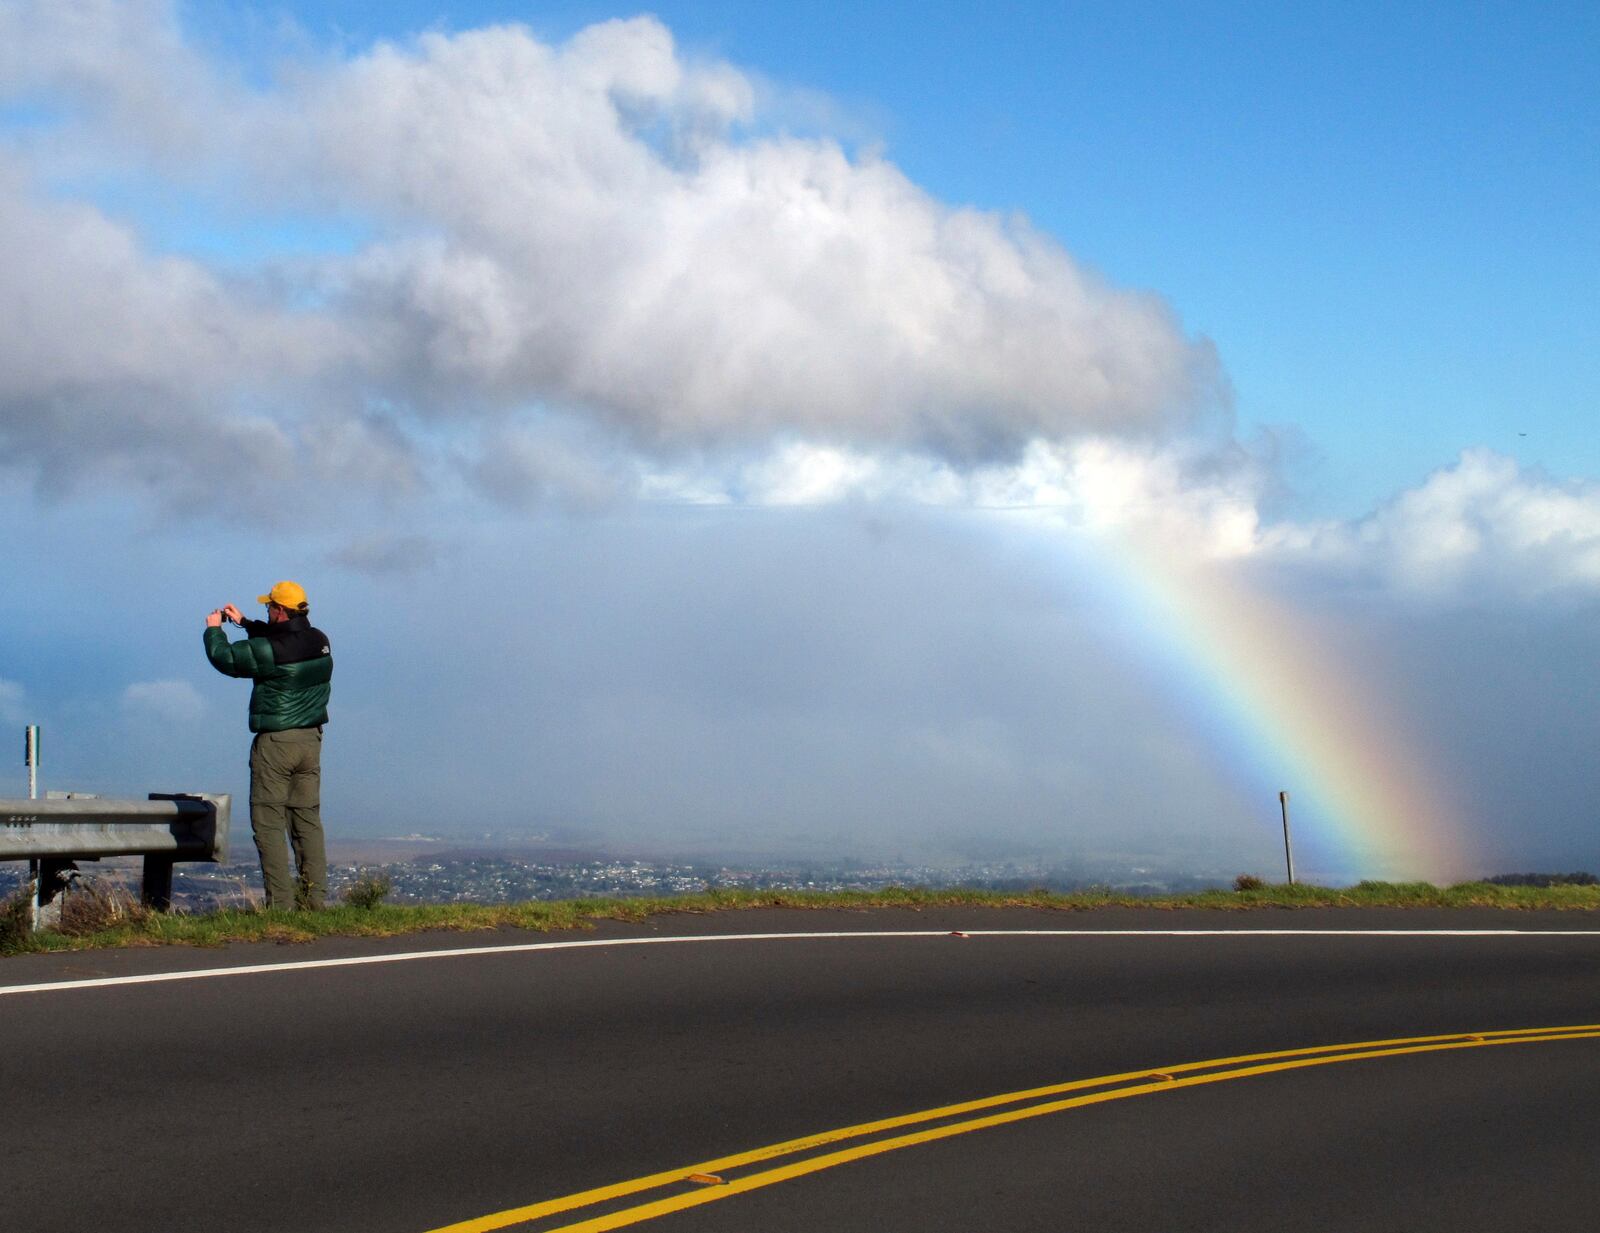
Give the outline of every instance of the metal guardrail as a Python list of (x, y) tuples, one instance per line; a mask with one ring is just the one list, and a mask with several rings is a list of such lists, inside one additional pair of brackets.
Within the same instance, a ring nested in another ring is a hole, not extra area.
[(153, 794), (145, 801), (80, 796), (37, 800), (0, 800), (0, 860), (57, 857), (172, 854), (177, 859), (220, 861), (225, 859), (231, 808), (230, 794)]
[(62, 875), (78, 861), (117, 856), (144, 856), (143, 900), (162, 911), (170, 906), (173, 864), (177, 861), (225, 861), (231, 814), (231, 794), (151, 794), (147, 800), (125, 800), (71, 795), (44, 799), (0, 799), (0, 860), (26, 860), (38, 863), (37, 902), (41, 907), (53, 900), (63, 884)]

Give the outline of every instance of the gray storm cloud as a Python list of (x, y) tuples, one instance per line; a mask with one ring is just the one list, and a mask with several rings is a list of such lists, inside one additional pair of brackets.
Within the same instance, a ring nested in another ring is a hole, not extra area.
[(97, 470), (139, 488), (162, 486), (170, 496), (202, 469), (231, 478), (248, 472), (265, 485), (290, 481), (296, 450), (291, 426), (264, 406), (252, 413), (245, 400), (272, 388), (272, 364), (315, 349), (288, 318), (241, 303), (225, 284), (192, 262), (143, 254), (131, 232), (86, 204), (30, 201), (0, 163), (0, 233), (5, 236), (7, 257), (0, 265), (0, 303), (5, 306), (8, 327), (0, 333), (0, 434), (10, 462), (31, 461), (45, 493), (71, 492)]
[[(49, 466), (64, 443), (114, 469), (161, 451), (210, 462), (234, 454), (253, 471), (295, 475), (314, 456), (323, 482), (390, 485), (441, 422), (469, 435), (483, 418), (547, 407), (595, 422), (641, 449), (747, 447), (787, 437), (928, 450), (961, 462), (1007, 455), (1033, 439), (1171, 429), (1219, 407), (1223, 388), (1212, 346), (1187, 336), (1159, 297), (1112, 288), (1024, 220), (945, 205), (880, 157), (852, 157), (835, 142), (771, 134), (751, 80), (730, 65), (688, 59), (654, 18), (602, 23), (554, 46), (513, 25), (378, 45), (347, 59), (303, 54), (263, 88), (194, 49), (169, 5), (149, 1), (66, 6), (20, 0), (0, 8), (0, 97), (44, 107), (48, 122), (0, 140), (0, 225), (21, 257), (0, 274), (0, 299), (14, 324), (0, 370), (0, 431), (13, 460)], [(369, 231), (357, 250), (224, 271), (152, 249), (135, 228), (60, 187), (87, 165), (178, 187), (228, 219), (253, 211), (359, 219)]]

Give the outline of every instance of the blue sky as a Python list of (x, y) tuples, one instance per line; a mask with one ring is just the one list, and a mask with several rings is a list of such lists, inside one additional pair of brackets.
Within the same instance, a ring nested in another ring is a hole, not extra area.
[[(0, 304), (12, 325), (0, 343), (0, 724), (46, 723), (55, 774), (84, 789), (243, 788), (243, 693), (198, 659), (199, 616), (297, 577), (339, 650), (329, 812), (347, 834), (527, 829), (672, 849), (928, 855), (1121, 852), (1228, 869), (1263, 865), (1284, 773), (1172, 689), (1157, 642), (1190, 644), (1199, 673), (1217, 662), (1182, 610), (1126, 615), (1108, 600), (1127, 561), (1167, 562), (1158, 590), (1269, 606), (1359, 707), (1388, 716), (1455, 827), (1451, 868), (1379, 868), (1341, 842), (1351, 823), (1302, 794), (1308, 869), (1333, 877), (1591, 863), (1600, 789), (1587, 774), (1600, 591), (1600, 217), (1600, 15), (1586, 6), (658, 5), (648, 17), (595, 4), (0, 3)], [(1275, 644), (1246, 673), (1271, 675)]]

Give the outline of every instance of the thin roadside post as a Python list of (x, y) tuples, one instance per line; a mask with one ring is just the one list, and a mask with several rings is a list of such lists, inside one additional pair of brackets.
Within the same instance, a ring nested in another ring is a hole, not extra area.
[(28, 774), (29, 799), (37, 799), (37, 775), (40, 758), (40, 730), (38, 725), (27, 725), (25, 731), (25, 762)]
[[(29, 724), (25, 730), (25, 761), (28, 777), (29, 800), (37, 800), (37, 775), (40, 758), (40, 734), (38, 725)], [(28, 874), (32, 890), (28, 899), (28, 916), (27, 925), (30, 933), (38, 927), (40, 902), (41, 874), (40, 861), (30, 860), (28, 864)]]
[(1289, 815), (1289, 792), (1280, 790), (1279, 797), (1282, 816), (1288, 885), (1295, 883)]

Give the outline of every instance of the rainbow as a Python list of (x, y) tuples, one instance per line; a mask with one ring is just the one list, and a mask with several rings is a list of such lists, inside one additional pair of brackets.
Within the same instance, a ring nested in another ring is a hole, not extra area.
[(1325, 877), (1450, 881), (1473, 875), (1479, 865), (1447, 792), (1431, 769), (1425, 744), (1400, 721), (1372, 669), (1346, 650), (1313, 616), (1287, 607), (1232, 566), (1188, 560), (1154, 538), (1122, 530), (1102, 535), (1093, 567), (1108, 585), (1122, 622), (1155, 678), (1171, 689), (1214, 750), (1229, 763), (1242, 788), (1260, 796), (1262, 824), (1281, 837), (1276, 791), (1288, 790), (1298, 873)]

